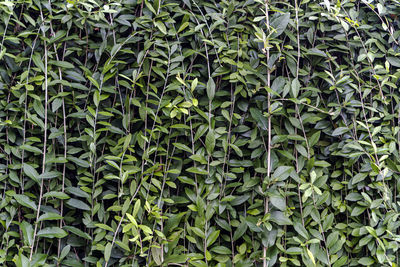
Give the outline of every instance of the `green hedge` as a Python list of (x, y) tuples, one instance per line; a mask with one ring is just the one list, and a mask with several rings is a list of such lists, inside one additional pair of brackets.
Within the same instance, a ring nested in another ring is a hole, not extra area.
[(400, 114), (398, 80), (400, 76), (399, 21), (400, 3), (395, 0), (290, 1), (232, 0), (131, 0), (110, 1), (88, 0), (49, 1), (31, 0), (0, 1), (0, 168), (0, 265), (5, 266), (279, 266), (398, 266), (400, 188), (399, 131)]

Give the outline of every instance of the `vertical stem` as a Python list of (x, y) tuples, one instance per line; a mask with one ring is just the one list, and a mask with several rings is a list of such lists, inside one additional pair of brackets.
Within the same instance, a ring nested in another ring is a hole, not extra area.
[[(207, 45), (208, 44), (204, 43), (205, 47), (206, 56), (207, 58), (208, 76), (209, 79), (212, 79), (211, 75), (211, 71), (210, 67), (209, 60)], [(211, 131), (212, 127), (211, 119), (212, 105), (212, 100), (210, 97), (209, 102), (209, 112), (208, 116), (209, 124), (209, 131)], [(208, 264), (207, 257), (207, 248), (206, 239), (204, 239), (204, 255), (206, 264)], [(210, 153), (207, 158), (207, 169), (208, 177), (210, 174), (210, 163), (211, 153)], [(207, 222), (206, 220), (204, 228), (205, 234), (206, 236), (207, 230)], [(198, 194), (201, 192), (195, 192)], [(200, 195), (197, 196), (200, 197)]]
[[(44, 40), (44, 73), (45, 79), (44, 83), (45, 95), (45, 109), (44, 128), (44, 135), (43, 150), (42, 171), (42, 175), (45, 171), (46, 159), (47, 133), (47, 121), (48, 95), (48, 87), (47, 66), (47, 56), (48, 58), (47, 52), (46, 41)], [(44, 179), (41, 179), (40, 184), (40, 189), (39, 202), (38, 204), (36, 217), (35, 226), (34, 230), (32, 243), (29, 260), (31, 261), (32, 259), (34, 247), (35, 240), (37, 232), (38, 225), (38, 221), (40, 213), (41, 203), (43, 195)], [(44, 31), (42, 35), (45, 35)], [(43, 20), (43, 16), (42, 16), (42, 20)]]
[[(64, 154), (63, 152), (64, 160), (62, 174), (62, 193), (64, 193), (65, 187), (66, 164), (65, 162), (67, 157), (67, 134), (66, 130), (67, 126), (66, 122), (65, 99), (64, 95), (63, 97), (62, 95), (62, 108), (63, 124), (64, 146)], [(58, 242), (57, 257), (59, 258), (60, 257), (61, 249), (61, 239), (59, 239)], [(63, 216), (64, 205), (64, 201), (65, 200), (61, 199), (60, 208), (60, 215)], [(57, 61), (60, 61), (57, 51), (56, 45), (54, 42), (53, 47), (54, 51)], [(64, 43), (63, 53), (61, 61), (62, 60), (63, 61), (65, 56), (66, 48), (66, 43)], [(62, 76), (62, 72), (60, 67), (58, 67), (59, 79), (63, 80)], [(55, 33), (53, 29), (51, 21), (50, 22), (50, 27), (51, 33), (54, 37)], [(63, 88), (63, 84), (60, 84), (60, 90), (62, 94), (64, 92)], [(60, 220), (59, 225), (60, 228), (63, 228), (63, 220)], [(49, 0), (48, 2), (50, 7), (51, 5), (51, 1)], [(61, 265), (59, 264), (61, 263), (57, 262), (57, 266)], [(69, 33), (68, 31), (67, 35), (68, 37)], [(51, 10), (50, 13), (51, 15)]]
[[(28, 90), (26, 90), (25, 94), (25, 98), (24, 115), (23, 134), (23, 140), (22, 144), (25, 145), (26, 141), (26, 124), (27, 120), (28, 100)], [(32, 49), (28, 65), (28, 69), (27, 70), (28, 74), (26, 78), (26, 84), (30, 83), (29, 82), (29, 74), (32, 61), (32, 57), (34, 52), (38, 35), (37, 35), (32, 45)], [(23, 194), (24, 192), (24, 186), (25, 188), (24, 181), (23, 172), (21, 172), (20, 175), (20, 180), (21, 190)], [(22, 149), (21, 165), (25, 164), (24, 163), (25, 155), (25, 149)]]
[[(267, 174), (268, 180), (269, 180), (271, 172), (271, 115), (269, 114), (270, 110), (271, 102), (271, 97), (270, 93), (267, 94), (268, 108), (268, 134), (267, 155)], [(268, 0), (265, 0), (265, 13), (267, 30), (269, 31), (269, 13), (268, 15), (269, 4)], [(263, 267), (267, 267), (268, 265), (266, 257), (267, 255), (267, 251), (268, 247), (264, 246), (263, 251)], [(269, 211), (269, 202), (268, 195), (265, 199), (265, 213), (266, 215)], [(266, 61), (268, 62), (270, 57), (268, 39), (267, 40), (267, 46), (265, 47), (266, 51)], [(267, 70), (267, 86), (269, 89), (270, 85), (271, 72), (269, 68)]]

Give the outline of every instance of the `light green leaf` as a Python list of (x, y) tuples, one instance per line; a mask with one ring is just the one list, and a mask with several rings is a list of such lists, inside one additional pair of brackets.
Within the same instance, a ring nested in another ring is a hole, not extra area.
[(41, 237), (52, 238), (63, 238), (67, 236), (68, 234), (67, 232), (62, 229), (58, 227), (48, 227), (41, 230), (36, 234)]
[(295, 98), (297, 98), (300, 91), (300, 84), (297, 78), (296, 78), (292, 80), (291, 87), (292, 96)]
[(173, 143), (173, 145), (179, 149), (187, 152), (191, 154), (192, 152), (192, 151), (187, 145), (180, 143)]
[(52, 197), (60, 199), (69, 199), (70, 197), (66, 194), (62, 192), (50, 191), (52, 192), (48, 192), (43, 195), (44, 198), (51, 197)]
[(106, 262), (108, 262), (110, 259), (112, 247), (112, 243), (108, 242), (106, 246), (105, 245), (104, 257)]
[(38, 172), (30, 165), (26, 163), (23, 164), (23, 168), (25, 175), (26, 175), (35, 181), (38, 182), (39, 176)]
[(212, 101), (214, 99), (216, 88), (215, 82), (214, 82), (213, 78), (210, 77), (207, 83), (207, 95), (210, 101)]
[(159, 21), (156, 21), (155, 24), (158, 29), (164, 34), (166, 35), (167, 34), (167, 30), (163, 22)]
[(36, 154), (41, 154), (42, 152), (43, 151), (38, 148), (30, 145), (28, 145), (24, 144), (26, 145), (22, 145), (21, 144), (20, 149), (24, 149), (26, 151), (32, 152)]
[(197, 174), (205, 175), (209, 175), (208, 174), (207, 170), (201, 169), (203, 168), (195, 167), (191, 167), (187, 169), (186, 170), (186, 171)]
[(60, 215), (56, 213), (52, 212), (47, 212), (43, 214), (39, 217), (38, 221), (53, 220), (59, 220), (64, 218)]
[(65, 61), (61, 61), (49, 60), (48, 63), (49, 65), (53, 65), (59, 67), (67, 69), (74, 69), (75, 67), (74, 65), (70, 63)]
[(178, 33), (179, 33), (184, 30), (188, 25), (189, 27), (189, 22), (186, 22), (182, 23), (182, 24), (179, 28), (177, 32)]
[(24, 243), (28, 245), (29, 246), (31, 246), (33, 241), (33, 229), (32, 224), (29, 223), (25, 221), (24, 221), (20, 224), (20, 228), (22, 231), (24, 239)]
[(369, 266), (375, 263), (375, 261), (370, 257), (362, 257), (359, 261), (358, 259), (358, 263), (364, 266)]
[(31, 200), (28, 196), (19, 194), (15, 194), (17, 195), (14, 195), (14, 199), (20, 204), (26, 207), (30, 208), (34, 210), (37, 210), (37, 207), (34, 201)]

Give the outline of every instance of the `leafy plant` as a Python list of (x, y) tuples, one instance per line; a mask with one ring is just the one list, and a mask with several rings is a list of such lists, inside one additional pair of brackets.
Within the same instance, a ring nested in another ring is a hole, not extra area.
[(0, 263), (5, 266), (217, 266), (397, 266), (399, 262), (399, 150), (400, 144), (398, 80), (400, 76), (398, 13), (400, 5), (396, 0), (291, 1), (253, 0), (184, 1), (138, 0), (105, 1), (89, 0), (47, 1), (6, 1), (0, 2), (0, 186), (2, 197), (0, 204)]

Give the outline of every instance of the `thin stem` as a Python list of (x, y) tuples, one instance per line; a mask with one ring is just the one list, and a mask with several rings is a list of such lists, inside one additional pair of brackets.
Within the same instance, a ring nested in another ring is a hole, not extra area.
[[(42, 175), (45, 171), (46, 161), (47, 132), (48, 108), (48, 87), (47, 66), (48, 54), (46, 42), (44, 39), (44, 74), (45, 78), (44, 83), (45, 97), (44, 126), (44, 137), (43, 146)], [(40, 184), (40, 192), (38, 205), (37, 210), (35, 225), (33, 236), (33, 237), (29, 260), (31, 261), (32, 259), (35, 241), (36, 236), (37, 232), (38, 224), (42, 199), (43, 197), (44, 179), (41, 179)], [(41, 11), (42, 21), (44, 21), (43, 17), (42, 10)], [(45, 37), (45, 33), (43, 31), (43, 37)]]
[[(268, 130), (267, 153), (267, 174), (268, 180), (270, 179), (271, 171), (271, 129), (272, 131), (271, 122), (271, 116), (270, 112), (271, 102), (271, 97), (270, 93), (268, 93), (267, 98), (268, 104), (267, 102), (269, 116), (268, 114)], [(269, 1), (265, 0), (265, 14), (267, 30), (269, 31)], [(263, 248), (263, 267), (267, 267), (268, 266), (267, 257), (267, 251), (268, 249), (265, 245)], [(267, 72), (267, 87), (270, 88), (271, 84), (271, 71), (268, 67)], [(266, 214), (269, 212), (269, 200), (267, 195), (265, 199), (264, 214)], [(267, 42), (267, 46), (265, 47), (266, 51), (266, 61), (269, 62), (270, 55), (268, 39)]]

